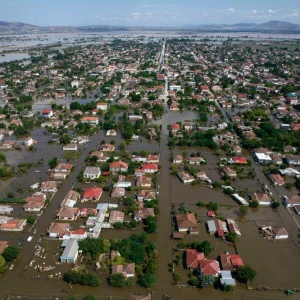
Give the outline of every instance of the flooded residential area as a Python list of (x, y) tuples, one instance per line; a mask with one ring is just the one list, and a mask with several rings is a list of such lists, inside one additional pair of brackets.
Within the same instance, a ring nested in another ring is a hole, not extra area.
[(300, 34), (273, 32), (205, 32), (194, 30), (138, 30), (126, 31), (122, 28), (112, 32), (77, 32), (34, 34), (0, 34), (0, 299), (112, 299), (148, 300), (153, 299), (231, 299), (235, 300), (300, 298), (300, 100)]

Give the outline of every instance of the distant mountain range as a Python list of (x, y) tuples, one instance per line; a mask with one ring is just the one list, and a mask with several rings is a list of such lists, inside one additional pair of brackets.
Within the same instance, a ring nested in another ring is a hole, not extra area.
[(185, 25), (174, 27), (128, 26), (93, 25), (87, 26), (81, 26), (77, 27), (73, 26), (49, 26), (45, 27), (22, 23), (20, 22), (8, 22), (0, 21), (0, 35), (17, 34), (35, 34), (58, 33), (80, 33), (118, 31), (150, 31), (154, 30), (158, 31), (162, 31), (166, 30), (171, 31), (183, 31), (206, 32), (269, 32), (292, 33), (300, 33), (300, 25), (281, 21), (270, 21), (262, 24), (248, 23), (241, 23), (230, 25), (225, 24), (217, 25)]

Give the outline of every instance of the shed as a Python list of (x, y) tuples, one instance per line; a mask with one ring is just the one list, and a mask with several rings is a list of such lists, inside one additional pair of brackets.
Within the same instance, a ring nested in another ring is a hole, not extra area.
[(63, 252), (60, 258), (61, 262), (70, 263), (75, 263), (76, 259), (78, 255), (78, 250), (79, 248), (78, 243), (76, 239), (69, 239), (67, 243)]

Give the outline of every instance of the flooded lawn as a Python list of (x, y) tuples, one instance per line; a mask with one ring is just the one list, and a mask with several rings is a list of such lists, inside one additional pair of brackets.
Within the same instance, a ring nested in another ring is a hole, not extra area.
[(291, 239), (273, 242), (265, 240), (260, 235), (253, 221), (239, 224), (242, 235), (241, 239), (237, 245), (238, 253), (243, 257), (244, 263), (251, 265), (257, 271), (257, 275), (252, 284), (253, 288), (259, 285), (265, 285), (277, 290), (281, 288), (285, 289), (296, 288), (300, 287), (299, 278), (300, 273), (299, 269), (300, 265), (300, 252)]

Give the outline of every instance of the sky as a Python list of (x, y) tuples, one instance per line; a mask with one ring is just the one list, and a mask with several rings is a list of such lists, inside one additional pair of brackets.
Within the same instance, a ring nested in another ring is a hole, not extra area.
[(0, 0), (0, 21), (17, 22), (21, 22), (43, 26), (71, 26), (94, 25), (118, 25), (141, 26), (171, 26), (217, 24), (254, 23), (263, 23), (272, 20), (280, 20), (300, 24), (300, 0)]

